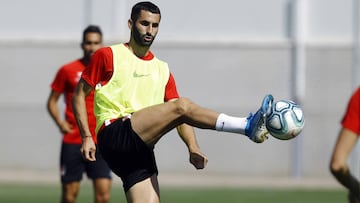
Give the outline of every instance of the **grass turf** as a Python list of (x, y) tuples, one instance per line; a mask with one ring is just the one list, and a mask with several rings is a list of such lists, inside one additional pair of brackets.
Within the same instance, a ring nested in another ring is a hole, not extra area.
[[(237, 188), (187, 188), (167, 187), (163, 186), (161, 189), (161, 202), (166, 203), (182, 203), (186, 202), (207, 203), (253, 203), (251, 202), (258, 203), (264, 202), (269, 203), (331, 203), (346, 202), (346, 194), (345, 190), (333, 189), (294, 189), (290, 188), (284, 189), (255, 188), (251, 189)], [(0, 183), (0, 202), (9, 203), (40, 203), (59, 202), (60, 190), (60, 185), (53, 184), (13, 183)], [(90, 184), (83, 184), (77, 200), (78, 203), (85, 202), (93, 202), (93, 196), (92, 189)], [(111, 203), (126, 203), (125, 198), (123, 194), (122, 187), (114, 184), (112, 190), (112, 194)]]

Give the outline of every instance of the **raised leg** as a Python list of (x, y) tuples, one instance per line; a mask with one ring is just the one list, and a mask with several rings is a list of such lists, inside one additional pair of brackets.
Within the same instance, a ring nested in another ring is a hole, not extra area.
[(151, 143), (155, 143), (162, 136), (179, 125), (185, 123), (198, 128), (207, 129), (215, 129), (216, 121), (219, 113), (208, 109), (203, 108), (186, 98), (179, 98), (179, 99), (161, 104), (145, 108), (136, 112), (132, 115), (131, 120), (132, 126), (134, 130), (142, 139), (147, 144)]

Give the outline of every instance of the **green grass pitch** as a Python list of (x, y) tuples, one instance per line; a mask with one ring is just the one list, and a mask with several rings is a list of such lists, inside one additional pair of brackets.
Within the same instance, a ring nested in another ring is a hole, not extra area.
[[(171, 186), (171, 187), (161, 186), (161, 203), (192, 203), (243, 203), (291, 203), (333, 203), (346, 202), (346, 191), (339, 189), (303, 189), (289, 188), (285, 189), (253, 188), (246, 189), (242, 188), (230, 188), (200, 187), (188, 188)], [(60, 184), (52, 184), (16, 183), (0, 183), (0, 203), (40, 203), (59, 202), (60, 188)], [(93, 202), (93, 196), (92, 189), (90, 184), (83, 184), (77, 201), (78, 203), (85, 202)], [(125, 198), (123, 194), (122, 187), (117, 184), (113, 184), (111, 203), (126, 203)]]

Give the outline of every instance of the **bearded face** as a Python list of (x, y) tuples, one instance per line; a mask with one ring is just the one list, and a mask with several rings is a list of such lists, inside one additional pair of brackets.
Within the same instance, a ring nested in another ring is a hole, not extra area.
[(131, 26), (131, 33), (132, 37), (137, 44), (141, 46), (143, 46), (150, 47), (153, 42), (158, 32), (159, 25), (160, 21), (160, 14), (152, 13), (150, 11), (146, 11), (142, 10), (136, 20), (130, 20), (129, 22), (129, 26)]
[(132, 34), (135, 41), (138, 45), (143, 46), (151, 46), (154, 40), (156, 35), (154, 37), (151, 33), (145, 32), (146, 33), (141, 33), (139, 29), (137, 29), (137, 26), (133, 26), (132, 29)]

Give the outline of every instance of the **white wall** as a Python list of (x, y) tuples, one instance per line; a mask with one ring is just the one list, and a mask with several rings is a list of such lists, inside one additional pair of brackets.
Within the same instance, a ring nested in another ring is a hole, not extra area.
[[(290, 77), (292, 62), (292, 48), (289, 39), (294, 1), (286, 0), (272, 0), (174, 1), (158, 0), (163, 16), (157, 42), (154, 43), (154, 51), (158, 57), (168, 61), (178, 83), (180, 93), (205, 106), (236, 115), (245, 115), (256, 109), (264, 94), (271, 92), (277, 98), (291, 98)], [(46, 111), (45, 104), (49, 91), (49, 85), (59, 67), (63, 64), (80, 56), (81, 52), (79, 45), (83, 28), (89, 23), (99, 24), (103, 28), (106, 43), (120, 42), (128, 39), (127, 21), (131, 7), (135, 1), (105, 0), (68, 0), (56, 1), (34, 0), (14, 0), (10, 1), (0, 0), (0, 93), (0, 124), (2, 129), (0, 147), (0, 170), (57, 170), (60, 135)], [(307, 0), (307, 24), (305, 36), (306, 48), (306, 83), (305, 99), (303, 104), (307, 120), (301, 147), (301, 172), (304, 177), (319, 177), (333, 180), (328, 171), (328, 162), (340, 126), (339, 122), (352, 90), (352, 4), (352, 0)], [(261, 145), (255, 145), (242, 136), (197, 130), (201, 146), (210, 159), (209, 168), (203, 173), (215, 174), (235, 174), (239, 176), (254, 176), (265, 175), (291, 177), (293, 169), (294, 142), (283, 142), (273, 139)], [(171, 173), (196, 173), (187, 162), (186, 149), (173, 131), (161, 141), (156, 149), (160, 171)]]
[[(161, 9), (163, 15), (159, 40), (202, 40), (206, 39), (210, 41), (217, 40), (223, 41), (240, 40), (256, 40), (265, 41), (282, 40), (288, 37), (291, 18), (290, 13), (296, 0), (234, 0), (212, 1), (202, 0), (192, 1), (188, 0), (178, 1), (156, 0), (155, 2)], [(70, 39), (79, 40), (82, 29), (88, 24), (93, 23), (101, 25), (107, 39), (128, 39), (127, 20), (130, 14), (131, 6), (138, 1), (124, 0), (66, 0), (58, 1), (36, 0), (31, 1), (23, 0), (0, 0), (0, 24), (2, 28), (0, 32), (0, 39), (22, 39), (26, 38), (47, 39)], [(307, 15), (308, 25), (307, 41), (338, 41), (347, 42), (351, 41), (352, 31), (353, 0), (298, 0), (305, 2), (308, 8)]]

